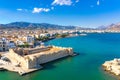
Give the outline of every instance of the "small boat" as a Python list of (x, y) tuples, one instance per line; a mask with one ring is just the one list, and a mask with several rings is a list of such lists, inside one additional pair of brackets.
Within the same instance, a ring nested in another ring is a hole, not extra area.
[(86, 36), (88, 34), (80, 33), (82, 34), (78, 34), (81, 36)]

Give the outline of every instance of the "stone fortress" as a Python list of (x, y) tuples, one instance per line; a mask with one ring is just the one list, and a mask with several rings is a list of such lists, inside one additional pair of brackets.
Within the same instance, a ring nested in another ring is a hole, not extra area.
[(49, 47), (45, 47), (29, 48), (23, 48), (23, 49), (21, 48), (9, 49), (9, 53), (6, 53), (2, 58), (1, 56), (0, 63), (0, 69), (5, 69), (11, 71), (17, 72), (21, 75), (31, 72), (32, 72), (36, 70), (40, 69), (43, 67), (40, 64), (46, 63), (57, 59), (72, 55), (74, 55), (73, 50), (72, 48), (67, 48), (52, 46), (47, 46)]

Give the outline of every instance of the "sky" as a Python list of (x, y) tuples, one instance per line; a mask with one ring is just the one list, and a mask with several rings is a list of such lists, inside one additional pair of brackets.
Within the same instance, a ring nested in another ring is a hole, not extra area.
[(20, 21), (30, 22), (35, 23), (47, 23), (63, 25), (71, 25), (83, 27), (90, 27), (94, 28), (103, 25), (109, 25), (113, 23), (117, 23), (120, 22), (120, 0), (0, 0), (0, 23), (3, 24)]

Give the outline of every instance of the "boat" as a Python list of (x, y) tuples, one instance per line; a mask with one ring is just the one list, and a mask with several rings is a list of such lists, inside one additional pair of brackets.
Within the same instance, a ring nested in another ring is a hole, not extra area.
[(88, 34), (82, 33), (78, 35), (82, 36), (86, 36)]

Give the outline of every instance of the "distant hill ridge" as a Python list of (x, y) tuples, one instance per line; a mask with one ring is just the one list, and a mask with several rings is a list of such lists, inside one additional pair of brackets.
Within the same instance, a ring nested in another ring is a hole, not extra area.
[(100, 26), (96, 29), (107, 30), (120, 30), (120, 23), (112, 24), (114, 23), (111, 24), (107, 26)]
[(22, 22), (11, 22), (13, 23), (5, 24), (0, 24), (0, 28), (29, 28), (27, 29), (32, 28), (34, 29), (37, 28), (50, 29), (48, 28), (57, 29), (74, 29), (77, 27), (73, 26), (65, 26), (52, 24), (46, 23), (36, 23)]
[(112, 24), (107, 27), (107, 29), (112, 30), (120, 30), (120, 23), (115, 23), (117, 24)]
[(39, 28), (40, 29), (76, 29), (89, 30), (93, 29), (104, 30), (120, 30), (120, 23), (113, 24), (106, 26), (103, 25), (98, 27), (99, 28), (86, 28), (74, 26), (65, 26), (53, 24), (45, 23), (37, 23), (23, 22), (11, 22), (13, 23), (4, 24), (0, 24), (0, 29), (10, 29), (8, 28), (13, 29), (13, 28), (16, 29), (25, 29), (23, 28), (28, 29), (35, 29)]

